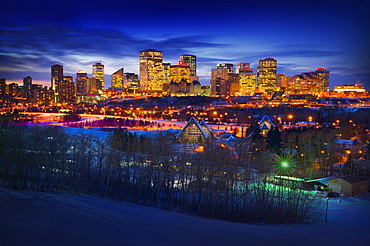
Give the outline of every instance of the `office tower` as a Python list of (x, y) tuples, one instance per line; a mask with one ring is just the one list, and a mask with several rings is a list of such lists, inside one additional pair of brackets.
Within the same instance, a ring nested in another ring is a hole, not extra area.
[(23, 82), (24, 98), (26, 98), (27, 102), (31, 102), (33, 97), (32, 88), (32, 80), (31, 76), (24, 77)]
[(193, 76), (197, 75), (197, 67), (196, 56), (194, 55), (181, 55), (180, 58), (180, 60), (185, 62), (186, 65), (187, 63), (190, 67), (190, 75)]
[(244, 70), (242, 69), (250, 69), (250, 63), (239, 62), (241, 63), (236, 63), (236, 73), (240, 73)]
[(134, 73), (124, 73), (123, 78), (124, 84), (124, 88), (132, 88), (137, 89), (139, 86), (139, 82), (138, 75)]
[(124, 86), (124, 68), (122, 67), (111, 75), (111, 87), (115, 89), (119, 88), (123, 88)]
[(257, 75), (258, 85), (260, 92), (268, 93), (272, 93), (274, 92), (276, 88), (277, 78), (277, 62), (274, 58), (270, 57), (271, 58), (266, 58), (263, 60), (259, 60), (259, 65), (257, 69)]
[(98, 93), (100, 89), (100, 80), (95, 78), (88, 78), (87, 81), (87, 93)]
[(229, 70), (226, 68), (219, 68), (215, 69), (212, 69), (211, 72), (211, 79), (210, 83), (211, 91), (211, 95), (216, 96), (225, 96), (227, 95), (229, 91), (228, 76)]
[(72, 76), (63, 76), (63, 80), (62, 81), (59, 85), (57, 90), (58, 98), (59, 102), (63, 102), (61, 103), (68, 102), (74, 102), (75, 98), (75, 88)]
[(233, 73), (233, 64), (223, 63), (221, 64), (217, 64), (217, 68), (226, 68), (228, 71), (228, 73)]
[(171, 81), (170, 80), (170, 69), (171, 63), (169, 63), (165, 62), (167, 63), (162, 63), (163, 67), (163, 81), (164, 83), (168, 83), (168, 85)]
[(190, 79), (190, 65), (187, 64), (183, 61), (179, 61), (179, 63), (175, 65), (171, 65), (170, 68), (170, 81), (175, 83), (179, 83), (183, 80), (188, 83), (191, 82)]
[(241, 68), (239, 72), (239, 95), (242, 96), (253, 96), (256, 91), (256, 73), (253, 73), (253, 69), (251, 68)]
[(0, 96), (4, 96), (6, 93), (6, 80), (5, 78), (1, 78), (0, 81)]
[(76, 74), (76, 93), (79, 94), (83, 94), (87, 93), (87, 78), (88, 80), (87, 73), (83, 70), (79, 70)]
[(54, 101), (54, 91), (46, 86), (38, 86), (40, 87), (37, 91), (37, 102), (39, 105), (48, 106), (52, 105)]
[(97, 88), (99, 89), (97, 90), (103, 90), (104, 88), (104, 70), (104, 66), (101, 62), (97, 62), (93, 65), (92, 66), (92, 77), (99, 80)]
[(325, 92), (329, 91), (329, 72), (327, 69), (326, 71), (324, 67), (320, 67), (322, 68), (316, 68), (318, 69), (313, 72), (317, 76), (320, 89), (320, 91)]
[(140, 51), (140, 84), (142, 92), (151, 93), (162, 92), (163, 88), (163, 55), (161, 51), (151, 49), (147, 49), (144, 51)]
[(287, 88), (288, 84), (287, 83), (287, 78), (284, 73), (279, 73), (277, 76), (277, 87), (284, 88), (284, 89)]
[(60, 83), (62, 81), (63, 77), (63, 66), (59, 64), (55, 64), (51, 66), (51, 87), (55, 92), (57, 89), (58, 83)]

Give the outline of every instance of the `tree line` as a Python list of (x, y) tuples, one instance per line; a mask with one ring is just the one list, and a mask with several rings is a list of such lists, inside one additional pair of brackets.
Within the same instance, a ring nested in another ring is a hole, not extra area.
[(182, 145), (172, 144), (174, 134), (160, 134), (154, 138), (139, 136), (133, 133), (116, 130), (109, 139), (105, 140), (83, 135), (68, 135), (63, 128), (47, 126), (23, 126), (9, 125), (1, 127), (0, 146), (0, 171), (1, 185), (13, 189), (26, 189), (38, 191), (82, 193), (116, 199), (209, 218), (251, 223), (315, 223), (321, 221), (324, 210), (322, 201), (311, 193), (298, 189), (272, 185), (267, 182), (266, 178), (272, 164), (268, 159), (260, 166), (258, 172), (253, 172), (248, 163), (248, 158), (236, 158), (232, 149), (216, 144), (210, 144), (205, 147), (203, 152), (189, 154)]

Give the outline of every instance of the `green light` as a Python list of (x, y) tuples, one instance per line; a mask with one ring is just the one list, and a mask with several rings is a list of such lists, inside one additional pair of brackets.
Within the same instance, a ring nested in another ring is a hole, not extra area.
[(286, 168), (291, 166), (286, 162), (282, 162), (281, 165), (282, 167), (286, 167)]

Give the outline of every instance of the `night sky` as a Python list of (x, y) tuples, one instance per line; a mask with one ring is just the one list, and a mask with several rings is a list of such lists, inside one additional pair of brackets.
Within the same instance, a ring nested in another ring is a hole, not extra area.
[(311, 71), (323, 65), (330, 73), (330, 87), (343, 84), (361, 84), (370, 90), (369, 38), (370, 16), (370, 1), (315, 0), (303, 1), (281, 0), (252, 1), (234, 0), (190, 0), (186, 1), (152, 0), (78, 1), (74, 0), (52, 1), (48, 0), (20, 1), (5, 1), (1, 4), (0, 69), (0, 78), (6, 78), (8, 82), (21, 82), (24, 77), (32, 76), (33, 82), (50, 86), (50, 66), (56, 63), (64, 65), (64, 74), (74, 76), (78, 70), (84, 70), (91, 76), (91, 65), (100, 60), (105, 66), (106, 87), (110, 86), (110, 74), (122, 67), (128, 72), (139, 73), (139, 52), (148, 48), (163, 51), (164, 62), (177, 63), (181, 54), (192, 54), (197, 56), (198, 66), (198, 74), (202, 85), (209, 85), (210, 71), (219, 63), (249, 62), (255, 72), (259, 60), (272, 56), (278, 61), (278, 73), (282, 72), (289, 76)]

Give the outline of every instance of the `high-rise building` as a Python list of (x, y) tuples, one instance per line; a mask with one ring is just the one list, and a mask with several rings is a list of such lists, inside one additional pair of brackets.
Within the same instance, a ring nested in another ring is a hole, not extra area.
[(92, 66), (92, 77), (99, 80), (99, 82), (98, 86), (97, 86), (99, 90), (103, 90), (105, 85), (104, 82), (104, 66), (101, 62), (97, 62), (93, 65)]
[(72, 76), (63, 76), (63, 80), (62, 81), (59, 85), (57, 90), (58, 94), (58, 98), (59, 102), (74, 102), (75, 98), (75, 87)]
[(211, 79), (210, 83), (211, 91), (211, 95), (216, 96), (225, 96), (228, 94), (229, 90), (228, 76), (229, 70), (226, 68), (219, 68), (215, 69), (212, 69), (211, 72)]
[(0, 96), (4, 96), (6, 93), (6, 80), (5, 78), (1, 78), (0, 81)]
[(87, 93), (87, 78), (88, 80), (87, 73), (83, 70), (79, 70), (76, 74), (76, 93), (79, 94), (83, 94)]
[(236, 73), (240, 73), (244, 70), (242, 69), (250, 69), (250, 63), (240, 62), (241, 63), (236, 63)]
[(55, 64), (51, 66), (51, 87), (55, 92), (57, 89), (57, 87), (59, 83), (63, 80), (63, 66), (59, 64)]
[(258, 87), (260, 92), (271, 93), (275, 92), (277, 80), (277, 62), (274, 58), (270, 57), (271, 58), (266, 58), (263, 60), (259, 60), (259, 65), (257, 69), (257, 75)]
[(124, 73), (123, 78), (124, 84), (124, 88), (138, 89), (139, 85), (139, 82), (138, 75), (134, 73)]
[(124, 86), (124, 68), (122, 67), (111, 75), (111, 87), (115, 89), (119, 88), (123, 88)]
[(180, 60), (186, 62), (184, 63), (190, 66), (190, 75), (193, 76), (197, 75), (197, 67), (196, 56), (194, 55), (181, 55), (180, 58)]
[(326, 71), (324, 67), (320, 67), (322, 68), (319, 68), (312, 73), (316, 74), (318, 76), (319, 84), (320, 87), (322, 92), (326, 92), (329, 91), (329, 72), (327, 69)]
[(171, 63), (165, 62), (166, 63), (162, 63), (163, 67), (163, 81), (164, 83), (168, 83), (168, 85), (171, 81), (170, 80), (170, 69)]
[(24, 78), (23, 81), (24, 99), (25, 97), (28, 102), (31, 102), (33, 97), (32, 86), (32, 77), (30, 76), (28, 76)]
[(287, 88), (288, 84), (287, 83), (287, 78), (284, 73), (279, 73), (277, 76), (277, 87), (283, 88)]
[(242, 96), (249, 96), (253, 95), (256, 91), (256, 73), (253, 73), (253, 69), (251, 68), (242, 68), (240, 69), (239, 78), (239, 95)]
[(233, 73), (233, 64), (223, 63), (221, 64), (217, 64), (217, 68), (226, 68), (228, 71), (228, 73)]
[(140, 52), (140, 84), (142, 92), (151, 93), (162, 92), (163, 88), (163, 56), (162, 51), (158, 51), (153, 49), (147, 49)]
[(170, 81), (175, 83), (179, 83), (183, 80), (188, 83), (191, 82), (190, 79), (190, 65), (187, 64), (183, 61), (179, 61), (179, 63), (175, 65), (171, 65), (170, 68)]

